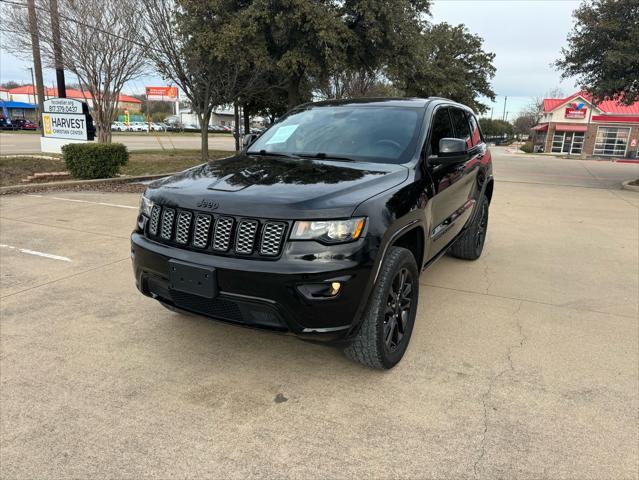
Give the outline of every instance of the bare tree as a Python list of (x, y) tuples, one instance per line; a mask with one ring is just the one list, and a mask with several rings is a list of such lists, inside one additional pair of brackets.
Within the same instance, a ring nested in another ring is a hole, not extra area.
[(379, 96), (379, 97), (390, 96), (401, 96), (400, 92), (390, 84), (381, 71), (363, 70), (353, 70), (335, 71), (324, 81), (319, 83), (320, 87), (317, 93), (320, 97), (331, 99), (336, 99)]
[(185, 94), (198, 117), (201, 131), (201, 154), (204, 161), (208, 160), (208, 126), (214, 106), (221, 105), (219, 75), (220, 67), (206, 50), (197, 45), (192, 36), (183, 32), (178, 22), (179, 15), (183, 13), (175, 0), (145, 0), (144, 5), (144, 32), (145, 40), (149, 46), (148, 53), (157, 70), (164, 78), (172, 80)]
[[(136, 0), (119, 0), (111, 2), (97, 2), (93, 0), (59, 0), (58, 5), (63, 26), (60, 32), (64, 67), (76, 75), (82, 89), (91, 95), (93, 108), (92, 113), (97, 129), (98, 142), (111, 143), (111, 124), (115, 119), (119, 96), (125, 83), (142, 75), (147, 69), (146, 49), (140, 38), (143, 20), (140, 14), (140, 2)], [(17, 35), (11, 45), (3, 45), (7, 49), (19, 55), (27, 55), (31, 46), (28, 40), (28, 17), (25, 7), (13, 4), (3, 9), (3, 15), (10, 19), (11, 28)], [(36, 7), (41, 14), (38, 19), (43, 60), (48, 67), (55, 67), (55, 59), (48, 0), (36, 0)]]

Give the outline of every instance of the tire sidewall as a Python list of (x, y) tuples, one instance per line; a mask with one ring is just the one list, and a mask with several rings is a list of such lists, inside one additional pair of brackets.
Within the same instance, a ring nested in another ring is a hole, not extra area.
[[(381, 363), (386, 368), (391, 368), (397, 364), (402, 358), (410, 342), (415, 321), (417, 310), (419, 290), (419, 276), (415, 260), (411, 252), (403, 248), (393, 247), (389, 256), (386, 261), (391, 263), (385, 275), (380, 278), (381, 282), (377, 285), (378, 293), (375, 298), (378, 303), (375, 310), (377, 314), (376, 328), (377, 346)], [(403, 340), (396, 350), (388, 353), (384, 340), (385, 303), (394, 278), (401, 268), (406, 268), (410, 273), (413, 287), (411, 302), (411, 307), (408, 318), (407, 327)]]
[(475, 253), (477, 258), (481, 256), (486, 240), (488, 228), (489, 212), (487, 197), (484, 195), (482, 195), (481, 202), (479, 206), (478, 213), (477, 218), (476, 216), (473, 232), (474, 236), (476, 236), (480, 227), (485, 208), (486, 222), (486, 226), (484, 232), (483, 238), (481, 244), (475, 247)]

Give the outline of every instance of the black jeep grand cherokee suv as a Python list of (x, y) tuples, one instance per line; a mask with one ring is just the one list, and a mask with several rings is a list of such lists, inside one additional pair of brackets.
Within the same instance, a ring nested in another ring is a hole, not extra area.
[(295, 108), (236, 156), (198, 166), (150, 185), (143, 196), (137, 227), (132, 236), (132, 256), (137, 287), (172, 310), (191, 312), (243, 325), (291, 333), (307, 339), (341, 342), (348, 356), (373, 368), (391, 368), (401, 359), (409, 343), (417, 308), (420, 272), (447, 251), (457, 257), (474, 260), (482, 254), (493, 187), (491, 157), (471, 109), (443, 98), (421, 99), (375, 99), (321, 102)]

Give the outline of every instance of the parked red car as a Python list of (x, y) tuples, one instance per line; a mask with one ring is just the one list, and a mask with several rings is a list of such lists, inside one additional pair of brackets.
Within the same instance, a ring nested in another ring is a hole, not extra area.
[(39, 127), (35, 123), (29, 120), (25, 119), (21, 118), (23, 119), (14, 119), (13, 118), (12, 123), (17, 129), (24, 130), (35, 130)]

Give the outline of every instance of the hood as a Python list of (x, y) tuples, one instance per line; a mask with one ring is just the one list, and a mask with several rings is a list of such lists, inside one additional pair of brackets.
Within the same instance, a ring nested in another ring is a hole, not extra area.
[(239, 155), (225, 159), (212, 161), (149, 184), (146, 194), (151, 200), (164, 205), (231, 215), (280, 219), (301, 219), (349, 217), (361, 202), (404, 181), (408, 175), (408, 169), (401, 165), (302, 159), (264, 156)]

